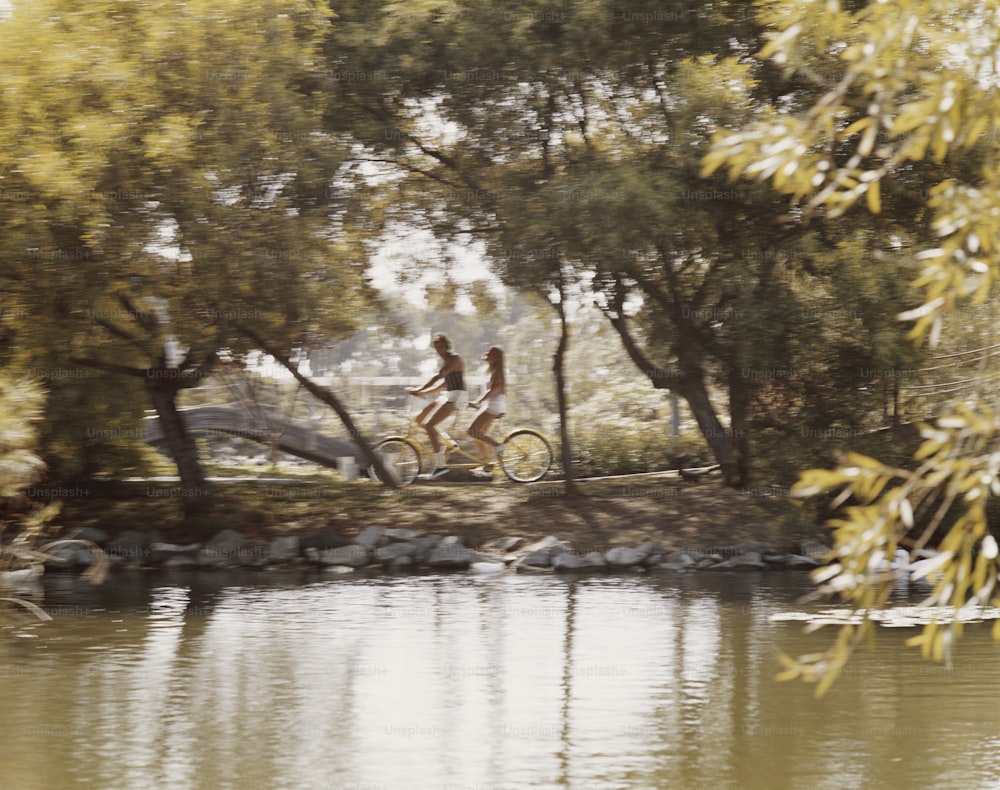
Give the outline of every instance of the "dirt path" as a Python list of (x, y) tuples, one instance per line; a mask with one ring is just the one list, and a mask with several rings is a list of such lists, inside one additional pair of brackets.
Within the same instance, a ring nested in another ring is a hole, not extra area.
[[(380, 494), (398, 504), (381, 514), (369, 513), (357, 521), (377, 525), (406, 527), (422, 531), (463, 535), (468, 545), (477, 545), (502, 536), (542, 537), (553, 534), (566, 539), (579, 551), (604, 550), (613, 546), (634, 545), (650, 539), (672, 550), (715, 550), (742, 542), (757, 542), (780, 547), (791, 546), (805, 539), (822, 539), (827, 532), (789, 503), (782, 490), (763, 488), (740, 491), (724, 488), (713, 476), (694, 482), (667, 475), (646, 475), (580, 481), (581, 497), (565, 498), (561, 483), (549, 482), (526, 486), (504, 484), (483, 486), (439, 483), (425, 486), (412, 486), (396, 494)], [(341, 515), (352, 521), (363, 514), (345, 510)]]

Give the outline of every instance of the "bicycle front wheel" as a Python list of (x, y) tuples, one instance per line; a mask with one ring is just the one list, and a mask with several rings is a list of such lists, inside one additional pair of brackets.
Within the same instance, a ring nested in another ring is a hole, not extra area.
[[(403, 485), (408, 485), (419, 475), (421, 467), (421, 456), (416, 446), (409, 440), (403, 437), (390, 437), (378, 443), (374, 449), (388, 473), (394, 477), (396, 483)], [(382, 482), (373, 465), (370, 469), (370, 478), (378, 482)]]
[(499, 457), (500, 466), (507, 477), (514, 482), (532, 482), (541, 479), (551, 467), (553, 455), (549, 442), (538, 432), (528, 429), (521, 429), (511, 432), (504, 440), (504, 445)]

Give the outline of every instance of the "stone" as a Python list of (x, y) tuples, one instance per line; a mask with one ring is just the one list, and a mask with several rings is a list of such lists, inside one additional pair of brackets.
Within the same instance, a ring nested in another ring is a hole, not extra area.
[(467, 569), (472, 562), (473, 552), (461, 545), (452, 544), (436, 547), (431, 551), (426, 562), (430, 567), (438, 569)]
[(527, 566), (542, 568), (550, 567), (552, 564), (551, 557), (548, 551), (542, 550), (535, 550), (523, 555), (515, 562), (516, 567)]
[(366, 528), (354, 539), (354, 543), (363, 547), (369, 551), (373, 551), (375, 548), (388, 542), (384, 537), (383, 531), (380, 527), (371, 526)]
[(409, 570), (416, 566), (412, 556), (399, 556), (394, 558), (388, 563), (388, 567), (392, 570)]
[(402, 528), (388, 528), (383, 530), (383, 534), (385, 538), (392, 542), (401, 542), (410, 541), (418, 537), (418, 533), (414, 530)]
[(409, 559), (411, 564), (413, 564), (413, 557), (416, 552), (418, 547), (413, 543), (406, 543), (398, 542), (376, 549), (375, 554), (375, 559), (380, 562), (387, 563), (391, 563), (400, 558), (405, 557)]
[(199, 543), (187, 544), (182, 545), (158, 542), (150, 543), (150, 558), (152, 562), (158, 564), (165, 563), (170, 559), (180, 556), (187, 556), (194, 564), (198, 564), (195, 558), (197, 552), (203, 548), (203, 544)]
[(551, 565), (554, 570), (558, 572), (572, 571), (582, 569), (585, 564), (581, 558), (569, 553), (561, 553), (551, 557)]
[(615, 547), (605, 552), (604, 558), (608, 564), (613, 567), (629, 567), (638, 565), (649, 555), (649, 550), (644, 543), (641, 547)]
[(230, 553), (209, 549), (200, 549), (194, 556), (198, 567), (215, 568), (219, 568), (233, 566), (237, 564), (235, 556)]
[(424, 535), (416, 538), (409, 543), (415, 546), (414, 559), (417, 563), (426, 563), (431, 553), (438, 546), (439, 537), (431, 535)]
[(357, 568), (368, 564), (369, 560), (369, 552), (364, 546), (358, 545), (349, 545), (341, 547), (321, 551), (319, 557), (320, 562), (325, 565), (339, 565)]
[(438, 543), (439, 546), (448, 546), (453, 545), (464, 546), (464, 540), (461, 536), (449, 535), (440, 539)]
[(149, 550), (150, 540), (149, 535), (136, 531), (128, 530), (121, 533), (103, 546), (105, 552), (112, 561), (121, 563), (130, 566), (139, 566), (151, 556)]
[(506, 565), (507, 563), (503, 560), (495, 555), (491, 554), (487, 554), (473, 550), (471, 562), (475, 563), (476, 562), (495, 563), (500, 562)]
[(807, 540), (802, 542), (800, 549), (800, 554), (821, 561), (831, 552), (831, 547), (813, 540)]
[(321, 530), (300, 536), (300, 548), (304, 550), (310, 548), (315, 549), (320, 551), (348, 545), (350, 541), (334, 528), (327, 527)]
[(241, 548), (247, 544), (247, 538), (235, 530), (229, 529), (224, 529), (217, 533), (205, 544), (205, 548), (212, 550), (217, 549), (228, 550)]
[(658, 567), (665, 570), (678, 571), (682, 571), (687, 570), (696, 565), (697, 563), (688, 553), (682, 553), (661, 563)]
[(711, 570), (743, 569), (752, 570), (767, 568), (759, 552), (748, 552), (748, 553), (730, 558), (711, 566)]
[(198, 552), (199, 561), (203, 564), (223, 567), (246, 563), (247, 559), (253, 555), (247, 548), (247, 538), (237, 531), (230, 529), (224, 529), (212, 537), (204, 546), (204, 552)]
[(93, 554), (87, 546), (77, 543), (69, 543), (51, 549), (46, 552), (51, 558), (44, 561), (44, 567), (51, 569), (81, 568), (88, 567), (93, 561)]
[(0, 594), (9, 594), (34, 596), (42, 592), (41, 579), (44, 570), (38, 565), (30, 568), (7, 571), (0, 571)]
[(80, 527), (72, 530), (65, 538), (69, 539), (84, 540), (101, 546), (109, 540), (109, 534), (101, 529), (90, 527)]
[(589, 553), (582, 558), (580, 566), (581, 570), (607, 570), (608, 564), (603, 554), (597, 550)]
[(523, 537), (500, 537), (491, 541), (485, 548), (505, 554), (513, 551), (523, 545), (525, 541)]
[(556, 536), (550, 535), (524, 548), (524, 552), (528, 553), (540, 551), (547, 551), (557, 546), (569, 546), (566, 542)]
[(821, 562), (817, 559), (800, 555), (790, 554), (785, 556), (785, 567), (791, 569), (812, 569), (820, 566)]
[(298, 559), (300, 555), (300, 541), (299, 536), (294, 535), (276, 537), (270, 544), (268, 552), (268, 559), (272, 562), (280, 563), (285, 562), (291, 562)]

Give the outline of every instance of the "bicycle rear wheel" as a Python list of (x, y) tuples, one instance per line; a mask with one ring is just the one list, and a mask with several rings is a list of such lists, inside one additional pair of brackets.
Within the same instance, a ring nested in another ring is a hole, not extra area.
[[(401, 485), (409, 485), (421, 472), (421, 455), (416, 446), (409, 440), (403, 437), (390, 437), (380, 442), (375, 446), (374, 451), (379, 457), (387, 471), (394, 476), (396, 482)], [(378, 482), (382, 482), (373, 465), (369, 471), (369, 477)]]
[(553, 456), (551, 448), (547, 440), (539, 432), (529, 429), (519, 429), (508, 434), (504, 440), (504, 446), (499, 458), (500, 466), (507, 477), (514, 482), (532, 482), (541, 479), (551, 467)]

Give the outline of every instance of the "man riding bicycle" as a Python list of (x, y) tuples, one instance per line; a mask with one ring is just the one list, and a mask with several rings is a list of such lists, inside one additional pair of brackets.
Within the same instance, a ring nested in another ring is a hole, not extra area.
[[(445, 459), (445, 455), (448, 448), (444, 447), (437, 426), (455, 412), (460, 397), (465, 394), (464, 373), (464, 363), (459, 355), (451, 351), (451, 342), (447, 336), (439, 332), (432, 338), (432, 346), (443, 361), (442, 368), (426, 383), (422, 387), (406, 389), (410, 394), (420, 397), (444, 390), (443, 394), (435, 401), (427, 405), (416, 418), (416, 422), (422, 426), (426, 431), (435, 456), (435, 468), (428, 477), (436, 478), (448, 472)], [(454, 444), (450, 437), (448, 441)]]

